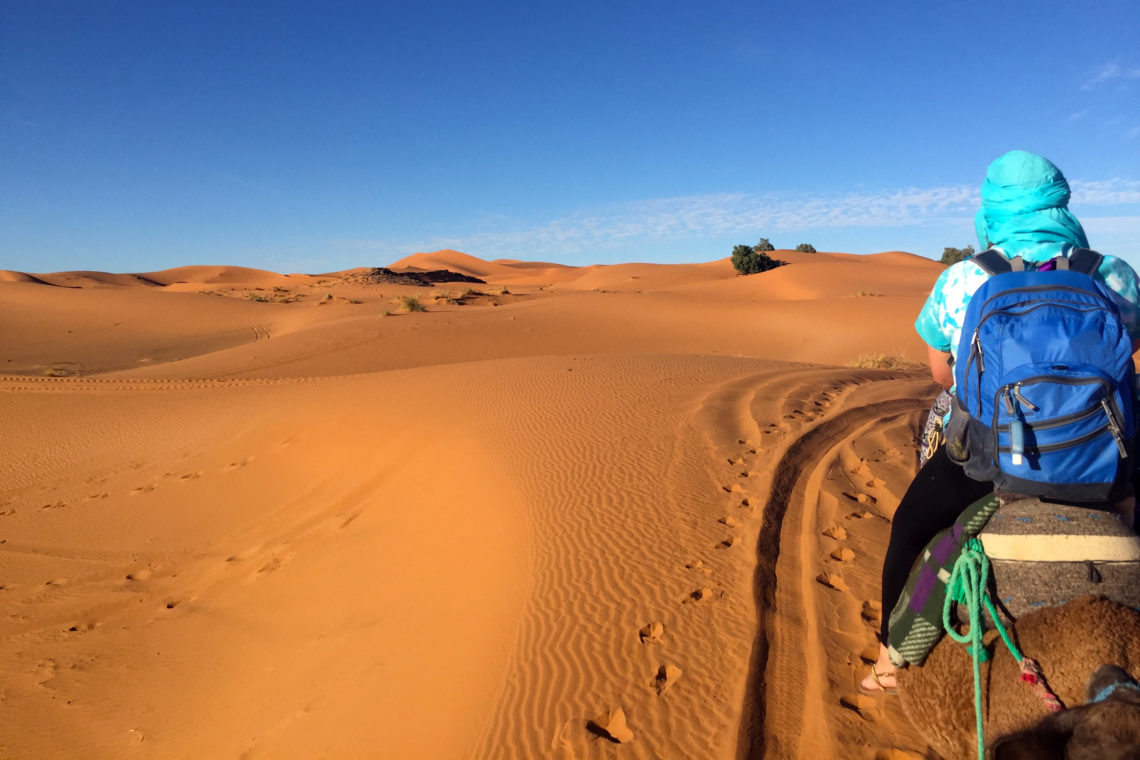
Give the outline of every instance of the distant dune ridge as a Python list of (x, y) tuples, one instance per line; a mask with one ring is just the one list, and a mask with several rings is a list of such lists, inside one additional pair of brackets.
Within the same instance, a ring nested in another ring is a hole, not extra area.
[(918, 366), (925, 352), (911, 325), (942, 265), (910, 254), (772, 253), (787, 266), (739, 277), (728, 262), (574, 266), (481, 258), (448, 250), (408, 256), (388, 268), (411, 273), (444, 269), (486, 281), (417, 286), (360, 279), (366, 268), (319, 274), (284, 274), (231, 266), (190, 266), (137, 274), (0, 272), (0, 667), (7, 676), (0, 708), (0, 755), (7, 757), (233, 757), (554, 758), (921, 757), (923, 746), (892, 701), (866, 698), (857, 689), (878, 623), (878, 570), (893, 511), (915, 468), (913, 437), (934, 390), (926, 371), (853, 369), (854, 362), (886, 356)]

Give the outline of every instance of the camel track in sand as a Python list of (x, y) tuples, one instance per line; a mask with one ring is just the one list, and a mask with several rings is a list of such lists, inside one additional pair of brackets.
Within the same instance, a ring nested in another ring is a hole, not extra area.
[(151, 379), (135, 378), (6, 376), (0, 375), (0, 393), (114, 391), (197, 390), (204, 389), (296, 384), (318, 381), (333, 381), (346, 377), (355, 377), (359, 375), (287, 377), (281, 378), (233, 378), (181, 380), (177, 379)]
[[(756, 544), (756, 565), (753, 584), (758, 621), (741, 724), (738, 757), (749, 760), (766, 757), (839, 757), (835, 727), (825, 720), (822, 709), (827, 702), (827, 660), (812, 571), (816, 553), (808, 548), (819, 529), (816, 512), (821, 476), (836, 460), (837, 448), (883, 423), (915, 417), (928, 406), (924, 392), (929, 381), (907, 375), (908, 382), (873, 382), (900, 379), (892, 375), (836, 370), (830, 378), (824, 372), (785, 375), (778, 380), (783, 387), (773, 402), (754, 416), (782, 419), (781, 430), (770, 424), (768, 430), (785, 439), (779, 443), (778, 457), (767, 473), (769, 488), (763, 500), (763, 521)], [(825, 381), (833, 389), (813, 402), (813, 409), (804, 411), (804, 403), (788, 404), (802, 393), (800, 388), (784, 385), (789, 382), (816, 389)], [(774, 700), (770, 684), (784, 685)], [(773, 648), (780, 647), (780, 657), (771, 657)], [(820, 661), (815, 668), (808, 666), (812, 658)], [(776, 626), (780, 618), (791, 624)]]

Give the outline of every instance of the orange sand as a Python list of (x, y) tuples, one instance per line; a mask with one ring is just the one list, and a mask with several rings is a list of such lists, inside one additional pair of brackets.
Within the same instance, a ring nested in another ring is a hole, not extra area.
[[(850, 368), (862, 354), (920, 359), (924, 352), (910, 325), (941, 266), (908, 254), (775, 253), (788, 267), (738, 278), (728, 263), (576, 267), (478, 258), (445, 250), (408, 257), (393, 268), (452, 270), (484, 278), (488, 284), (348, 284), (341, 274), (287, 275), (233, 267), (188, 267), (141, 274), (0, 272), (0, 668), (0, 756), (39, 758), (832, 758), (919, 758), (923, 746), (892, 700), (861, 697), (857, 689), (878, 620), (878, 570), (893, 511), (915, 468), (913, 436), (934, 389), (925, 371)], [(620, 745), (598, 735), (620, 707), (628, 728)], [(392, 300), (415, 294), (428, 311), (403, 314)]]

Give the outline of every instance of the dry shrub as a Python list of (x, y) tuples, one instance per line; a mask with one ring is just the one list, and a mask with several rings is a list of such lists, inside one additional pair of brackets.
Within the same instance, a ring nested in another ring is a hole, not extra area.
[(392, 299), (392, 303), (396, 304), (399, 311), (406, 313), (418, 312), (422, 312), (426, 311), (425, 307), (421, 304), (418, 297), (413, 295), (402, 296)]
[(893, 370), (913, 370), (922, 369), (923, 365), (904, 356), (893, 354), (877, 353), (879, 354), (862, 354), (847, 365), (854, 368), (888, 369)]

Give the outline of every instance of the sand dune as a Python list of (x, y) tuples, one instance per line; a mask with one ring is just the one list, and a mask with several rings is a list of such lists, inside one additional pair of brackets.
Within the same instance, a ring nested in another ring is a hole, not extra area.
[(272, 272), (249, 268), (232, 266), (187, 266), (146, 273), (141, 276), (164, 285), (183, 283), (192, 283), (202, 285), (229, 284), (240, 284), (270, 286), (278, 284), (289, 276)]
[[(897, 251), (868, 257), (787, 252), (787, 267), (739, 278), (728, 263), (575, 267), (480, 259), (446, 250), (407, 258), (392, 267), (451, 268), (489, 281), (428, 288), (356, 281), (350, 272), (287, 276), (233, 267), (188, 267), (136, 275), (34, 275), (72, 285), (50, 288), (12, 272), (0, 280), (0, 591), (0, 663), (9, 676), (0, 709), (0, 754), (6, 757), (519, 758), (921, 757), (922, 745), (891, 700), (873, 701), (856, 691), (877, 622), (877, 575), (891, 514), (914, 469), (913, 435), (933, 390), (926, 372), (845, 367), (864, 353), (921, 358), (911, 323), (940, 266)], [(626, 724), (620, 745), (597, 734), (619, 707)], [(414, 295), (427, 312), (401, 310)]]

